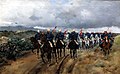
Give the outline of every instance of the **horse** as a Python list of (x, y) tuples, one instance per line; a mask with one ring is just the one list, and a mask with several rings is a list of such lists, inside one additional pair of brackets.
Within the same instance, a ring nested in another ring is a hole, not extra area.
[(110, 50), (112, 46), (111, 42), (110, 44), (111, 40), (109, 39), (108, 38), (106, 35), (105, 39), (102, 40), (102, 44), (98, 45), (102, 48), (103, 53), (104, 51), (104, 56), (108, 56), (110, 52)]
[(83, 39), (82, 42), (82, 48), (85, 49), (85, 39)]
[(33, 47), (32, 51), (34, 54), (34, 49), (37, 49), (37, 56), (39, 59), (39, 54), (41, 45), (39, 43), (35, 38), (36, 37), (30, 37), (31, 43), (32, 43), (34, 48)]
[(77, 50), (79, 47), (79, 45), (76, 40), (72, 39), (68, 45), (68, 46), (70, 50), (71, 58), (73, 58), (77, 57)]
[[(51, 62), (51, 59), (52, 59), (52, 53), (53, 53), (53, 55), (56, 57), (56, 50), (55, 48), (50, 41), (47, 40), (46, 37), (44, 33), (42, 34), (42, 36), (41, 36), (41, 44), (42, 44), (41, 48), (40, 49), (41, 49), (41, 57), (44, 63), (46, 63), (46, 61)], [(47, 57), (47, 60), (46, 60)], [(46, 61), (45, 61), (46, 60)]]
[(79, 47), (81, 50), (82, 46), (83, 41), (82, 43), (83, 39), (81, 38), (80, 37), (78, 43), (79, 41)]
[(91, 40), (87, 39), (85, 41), (85, 48), (88, 49), (89, 49), (90, 45), (90, 41)]
[[(64, 54), (65, 57), (65, 45), (63, 41), (59, 39), (58, 39), (56, 43), (56, 48), (58, 56), (58, 58), (62, 56), (62, 51)], [(63, 52), (62, 50), (63, 48)]]
[(92, 48), (95, 46), (95, 38), (93, 37), (91, 37), (91, 41), (90, 44)]

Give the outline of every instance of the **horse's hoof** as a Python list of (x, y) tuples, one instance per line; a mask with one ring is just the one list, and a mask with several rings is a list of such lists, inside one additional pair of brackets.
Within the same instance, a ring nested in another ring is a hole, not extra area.
[(105, 55), (104, 60), (107, 60), (109, 58), (106, 56)]

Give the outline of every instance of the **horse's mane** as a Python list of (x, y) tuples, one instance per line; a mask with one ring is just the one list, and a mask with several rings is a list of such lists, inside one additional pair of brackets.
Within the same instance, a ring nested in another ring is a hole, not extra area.
[(30, 37), (31, 42), (37, 43), (38, 41), (34, 38), (36, 37)]

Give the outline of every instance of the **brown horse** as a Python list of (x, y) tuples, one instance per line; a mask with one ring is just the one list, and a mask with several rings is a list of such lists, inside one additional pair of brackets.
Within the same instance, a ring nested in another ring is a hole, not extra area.
[(105, 56), (108, 56), (110, 52), (110, 50), (112, 46), (113, 45), (109, 42), (111, 42), (110, 38), (109, 40), (107, 36), (103, 39), (103, 43), (101, 44), (100, 45), (101, 49), (102, 47), (102, 51), (103, 51)]

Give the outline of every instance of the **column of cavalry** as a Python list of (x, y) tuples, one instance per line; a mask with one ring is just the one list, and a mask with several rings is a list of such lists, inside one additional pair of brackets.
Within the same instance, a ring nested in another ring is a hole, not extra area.
[(51, 62), (52, 58), (55, 58), (57, 62), (57, 59), (61, 57), (66, 55), (66, 52), (64, 52), (68, 49), (70, 49), (70, 52), (71, 58), (76, 58), (77, 56), (77, 52), (78, 48), (80, 50), (82, 50), (80, 49), (85, 50), (85, 49), (90, 50), (96, 46), (100, 46), (100, 47), (103, 52), (105, 56), (109, 54), (110, 51), (114, 41), (114, 39), (111, 32), (104, 31), (103, 33), (95, 32), (97, 33), (91, 32), (92, 33), (86, 32), (87, 33), (82, 32), (82, 29), (79, 34), (78, 32), (77, 32), (73, 29), (71, 32), (67, 30), (65, 32), (61, 31), (61, 28), (57, 33), (54, 28), (54, 30), (47, 29), (49, 30), (45, 31), (47, 32), (39, 31), (39, 29), (35, 35), (35, 37), (31, 37), (30, 39), (34, 47), (34, 49), (37, 49), (37, 53), (38, 57), (41, 56), (42, 60), (44, 63), (47, 62)]

